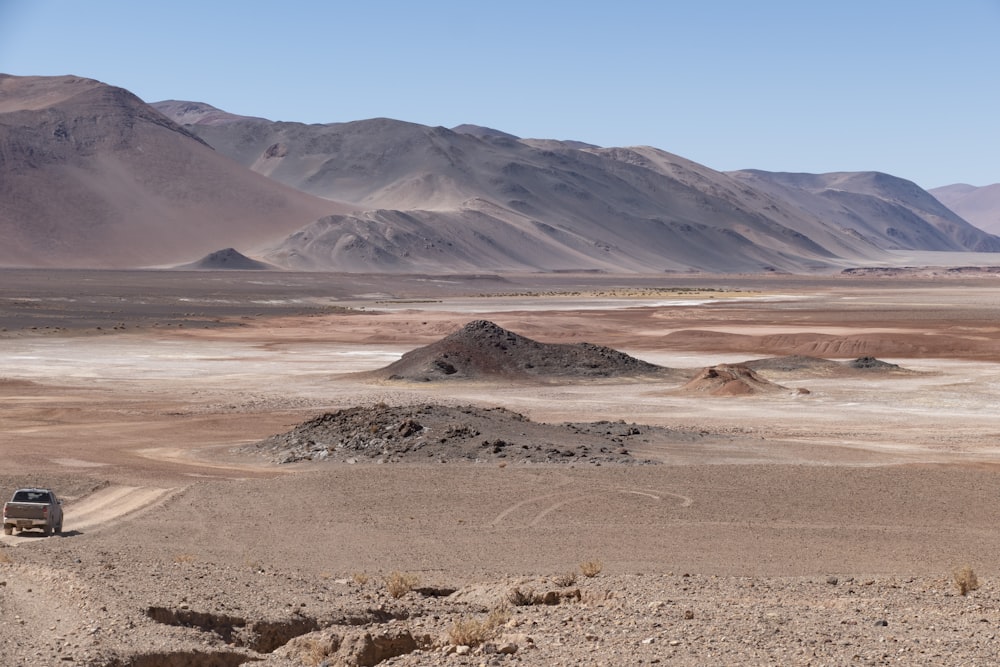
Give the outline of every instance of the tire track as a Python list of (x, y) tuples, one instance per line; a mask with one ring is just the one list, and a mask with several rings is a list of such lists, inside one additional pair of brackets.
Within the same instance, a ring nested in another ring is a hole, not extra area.
[(655, 489), (620, 487), (608, 487), (606, 488), (596, 488), (583, 493), (579, 489), (561, 491), (530, 497), (513, 504), (502, 511), (490, 522), (490, 526), (499, 526), (512, 515), (533, 505), (539, 505), (545, 501), (555, 501), (544, 505), (529, 520), (525, 525), (529, 527), (536, 527), (549, 515), (555, 511), (569, 504), (603, 496), (626, 494), (636, 495), (657, 502), (662, 502), (664, 497), (677, 500), (680, 507), (685, 508), (692, 506), (694, 502), (692, 498), (678, 493)]
[[(91, 532), (104, 526), (119, 522), (136, 513), (158, 505), (179, 491), (179, 488), (143, 487), (116, 485), (103, 488), (83, 498), (64, 507), (63, 534), (68, 535)], [(36, 532), (0, 537), (0, 542), (14, 546), (31, 542), (42, 543), (41, 534)]]

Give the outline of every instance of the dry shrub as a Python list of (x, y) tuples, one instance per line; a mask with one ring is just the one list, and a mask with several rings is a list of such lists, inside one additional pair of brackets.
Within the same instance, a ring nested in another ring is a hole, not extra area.
[(538, 593), (530, 589), (523, 591), (517, 586), (508, 592), (507, 597), (507, 602), (513, 606), (556, 605), (573, 601), (579, 602), (583, 598), (580, 589), (566, 590), (560, 591), (552, 590), (542, 593)]
[(8, 554), (6, 550), (0, 550), (0, 564), (11, 564), (13, 561), (9, 554)]
[(966, 565), (956, 569), (953, 574), (955, 583), (961, 595), (964, 596), (969, 592), (979, 588), (979, 584), (977, 576), (970, 566)]
[(261, 561), (247, 557), (244, 560), (243, 564), (245, 568), (255, 572), (262, 572), (264, 569), (263, 563)]
[(509, 602), (512, 606), (530, 606), (536, 604), (538, 601), (538, 597), (532, 590), (522, 591), (518, 586), (509, 591), (507, 598)]
[(584, 577), (591, 578), (596, 576), (603, 570), (603, 565), (601, 561), (597, 560), (591, 560), (580, 563), (579, 568)]
[(564, 588), (569, 587), (575, 584), (577, 579), (575, 572), (571, 572), (555, 576), (550, 579), (555, 585)]
[(329, 656), (329, 642), (326, 642), (314, 639), (303, 639), (299, 645), (299, 652), (297, 656), (304, 664), (312, 667), (316, 667), (324, 663)]
[(330, 658), (336, 655), (341, 645), (341, 637), (337, 635), (331, 635), (324, 633), (312, 633), (292, 639), (287, 646), (289, 650), (289, 657), (297, 661), (297, 663), (311, 667), (317, 667), (330, 664)]
[(398, 599), (402, 597), (419, 585), (419, 578), (415, 575), (402, 573), (394, 571), (385, 578), (385, 582), (388, 593), (393, 597)]
[(457, 621), (449, 628), (448, 633), (449, 642), (453, 645), (460, 646), (477, 646), (497, 637), (510, 617), (509, 611), (502, 607), (493, 610), (484, 620), (472, 619), (461, 619)]
[(354, 583), (360, 586), (364, 586), (368, 583), (370, 579), (368, 574), (363, 572), (355, 572), (352, 576)]
[(173, 562), (178, 564), (185, 563), (191, 563), (195, 561), (195, 555), (188, 553), (181, 553), (173, 555)]

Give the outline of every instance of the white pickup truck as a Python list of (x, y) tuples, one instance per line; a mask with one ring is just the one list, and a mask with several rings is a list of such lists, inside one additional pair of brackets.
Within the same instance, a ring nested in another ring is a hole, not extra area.
[(46, 536), (62, 533), (63, 513), (61, 503), (54, 492), (48, 489), (30, 488), (16, 490), (11, 499), (3, 505), (3, 526), (5, 535), (12, 535), (15, 529), (19, 531), (30, 529), (41, 529)]

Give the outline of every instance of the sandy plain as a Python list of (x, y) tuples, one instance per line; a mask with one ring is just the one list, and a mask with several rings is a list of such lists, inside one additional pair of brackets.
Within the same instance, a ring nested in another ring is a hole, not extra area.
[[(998, 501), (1000, 348), (1000, 278), (915, 276), (893, 278), (538, 275), (391, 278), (324, 274), (4, 271), (0, 283), (0, 492), (27, 485), (51, 485), (65, 497), (65, 535), (46, 539), (29, 533), (0, 538), (0, 657), (9, 665), (95, 665), (374, 664), (331, 644), (330, 635), (414, 636), (417, 647), (378, 656), (378, 664), (991, 664), (1000, 616)], [(737, 436), (726, 446), (686, 443), (635, 450), (660, 465), (616, 466), (471, 463), (355, 465), (309, 462), (280, 466), (233, 451), (329, 410), (380, 403), (504, 406), (538, 421), (624, 421)], [(477, 318), (541, 341), (599, 343), (669, 367), (688, 368), (793, 354), (844, 360), (871, 354), (910, 372), (876, 375), (775, 372), (768, 376), (791, 391), (756, 396), (718, 397), (684, 393), (678, 383), (633, 381), (405, 383), (361, 381), (351, 373), (381, 368), (412, 348), (431, 343)], [(480, 618), (495, 606), (508, 606), (503, 633), (466, 653), (447, 640), (455, 620)], [(513, 587), (580, 591), (579, 601), (508, 608)], [(426, 590), (394, 598), (380, 582), (393, 571), (415, 574)], [(958, 596), (951, 573), (967, 563), (980, 575), (980, 589)], [(601, 561), (601, 574), (560, 587), (553, 582), (587, 561)]]

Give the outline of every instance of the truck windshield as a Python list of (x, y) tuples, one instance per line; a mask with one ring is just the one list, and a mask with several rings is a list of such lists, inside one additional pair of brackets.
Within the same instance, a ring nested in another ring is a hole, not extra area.
[(13, 498), (13, 502), (42, 503), (50, 503), (50, 495), (48, 492), (24, 490), (16, 492)]

